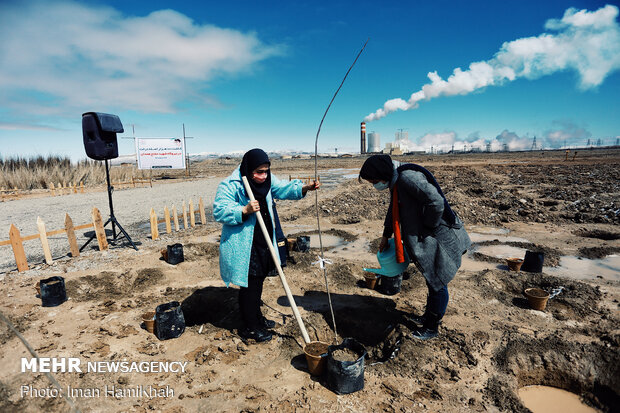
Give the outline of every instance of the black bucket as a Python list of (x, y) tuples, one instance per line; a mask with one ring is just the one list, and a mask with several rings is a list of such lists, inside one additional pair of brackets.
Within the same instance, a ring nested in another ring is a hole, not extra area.
[(296, 250), (301, 252), (305, 252), (309, 251), (310, 247), (310, 236), (298, 236), (297, 239), (296, 246)]
[(544, 253), (542, 252), (526, 251), (524, 260), (521, 269), (523, 271), (537, 273), (541, 273), (543, 268), (544, 257)]
[(182, 244), (178, 243), (167, 246), (167, 262), (170, 264), (175, 265), (179, 263), (184, 261), (183, 248)]
[(381, 276), (380, 281), (380, 285), (378, 291), (386, 295), (394, 295), (400, 292), (402, 284), (403, 278), (403, 273), (393, 277), (389, 277), (384, 275)]
[[(327, 368), (327, 387), (338, 394), (348, 394), (364, 389), (364, 360), (367, 353), (365, 348), (358, 342), (352, 338), (345, 338), (340, 345), (331, 345), (328, 347)], [(346, 348), (351, 350), (358, 354), (358, 359), (354, 361), (340, 361), (333, 358), (334, 351)]]
[(63, 303), (67, 300), (64, 277), (59, 276), (54, 276), (40, 281), (40, 295), (43, 307), (54, 307)]
[(164, 340), (179, 337), (185, 331), (185, 322), (184, 317), (180, 303), (177, 300), (169, 303), (159, 305), (156, 309), (155, 322), (155, 333), (159, 340)]

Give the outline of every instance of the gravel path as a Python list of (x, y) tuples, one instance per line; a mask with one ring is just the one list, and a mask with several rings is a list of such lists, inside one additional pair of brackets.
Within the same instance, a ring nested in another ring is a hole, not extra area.
[[(181, 208), (183, 201), (193, 200), (195, 209), (198, 209), (199, 197), (203, 198), (207, 221), (212, 221), (212, 205), (218, 185), (225, 176), (185, 181), (156, 182), (153, 187), (132, 188), (115, 190), (113, 194), (113, 204), (115, 217), (139, 248), (140, 240), (150, 236), (149, 210), (154, 207), (159, 219), (163, 218), (164, 207), (176, 205), (180, 220), (180, 225), (183, 226)], [(64, 228), (65, 213), (69, 214), (75, 226), (92, 222), (91, 213), (93, 206), (100, 210), (104, 223), (109, 216), (109, 211), (107, 191), (100, 191), (49, 197), (31, 198), (9, 201), (0, 203), (0, 241), (8, 240), (10, 224), (15, 224), (20, 231), (22, 237), (38, 233), (37, 216), (45, 222), (47, 232)], [(324, 190), (335, 187), (344, 180), (353, 178), (357, 169), (338, 168), (319, 171)], [(24, 242), (24, 248), (30, 267), (44, 262), (43, 251), (39, 239)], [(47, 237), (54, 260), (69, 255), (69, 248), (65, 234)], [(0, 274), (15, 270), (16, 266), (11, 246), (0, 246)], [(92, 229), (76, 231), (79, 246), (83, 246), (93, 233)], [(292, 172), (293, 176), (310, 175), (308, 171)], [(85, 250), (96, 248), (97, 244), (93, 239)], [(111, 224), (107, 225), (108, 241), (112, 238)], [(287, 179), (288, 173), (276, 174), (281, 179)], [(159, 224), (160, 232), (165, 230), (165, 224)]]
[[(159, 217), (163, 217), (164, 206), (176, 205), (179, 212), (184, 199), (187, 204), (191, 198), (197, 210), (199, 197), (203, 198), (208, 221), (212, 219), (212, 205), (217, 187), (222, 177), (191, 181), (164, 183), (157, 183), (152, 188), (148, 187), (117, 190), (113, 193), (114, 212), (118, 221), (129, 234), (135, 243), (139, 243), (141, 238), (150, 236), (149, 214), (150, 208), (154, 208)], [(37, 234), (37, 217), (41, 217), (48, 231), (64, 228), (65, 213), (69, 214), (75, 226), (92, 222), (91, 213), (93, 207), (98, 207), (105, 222), (109, 215), (109, 211), (107, 191), (49, 197), (22, 199), (0, 203), (0, 240), (8, 240), (10, 224), (15, 224), (23, 236)], [(65, 234), (48, 237), (53, 259), (65, 256), (70, 252)], [(24, 247), (29, 264), (38, 264), (44, 261), (40, 240), (24, 241)], [(0, 246), (0, 273), (16, 269), (11, 246)], [(80, 247), (89, 237), (92, 229), (76, 231)], [(111, 224), (106, 229), (111, 237)], [(87, 248), (97, 244), (95, 239)]]

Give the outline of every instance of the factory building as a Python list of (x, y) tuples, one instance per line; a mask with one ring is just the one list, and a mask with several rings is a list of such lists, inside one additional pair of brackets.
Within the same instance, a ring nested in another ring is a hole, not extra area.
[(380, 134), (375, 132), (370, 132), (368, 135), (368, 152), (371, 153), (377, 153), (381, 152), (380, 138)]

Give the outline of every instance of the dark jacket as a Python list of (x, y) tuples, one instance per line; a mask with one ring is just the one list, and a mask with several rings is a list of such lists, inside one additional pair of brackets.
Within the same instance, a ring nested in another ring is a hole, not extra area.
[[(399, 174), (395, 169), (400, 163), (394, 162), (395, 166), (393, 179), (390, 183), (390, 192), (397, 182), (402, 238), (409, 256), (416, 266), (420, 270), (431, 287), (436, 291), (447, 285), (454, 277), (461, 264), (461, 257), (472, 244), (462, 222), (458, 217), (453, 225), (449, 225), (442, 217), (444, 206), (443, 199), (436, 189), (426, 178), (423, 173), (411, 170), (406, 170)], [(392, 219), (392, 201), (385, 221), (384, 236), (389, 237), (393, 234)]]

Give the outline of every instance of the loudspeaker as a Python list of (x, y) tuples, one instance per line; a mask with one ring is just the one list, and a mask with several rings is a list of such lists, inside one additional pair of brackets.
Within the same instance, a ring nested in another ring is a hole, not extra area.
[(124, 132), (122, 124), (118, 116), (110, 114), (94, 112), (87, 112), (82, 115), (82, 124), (84, 145), (87, 156), (93, 159), (100, 160), (105, 160), (119, 157), (117, 138), (116, 134)]

